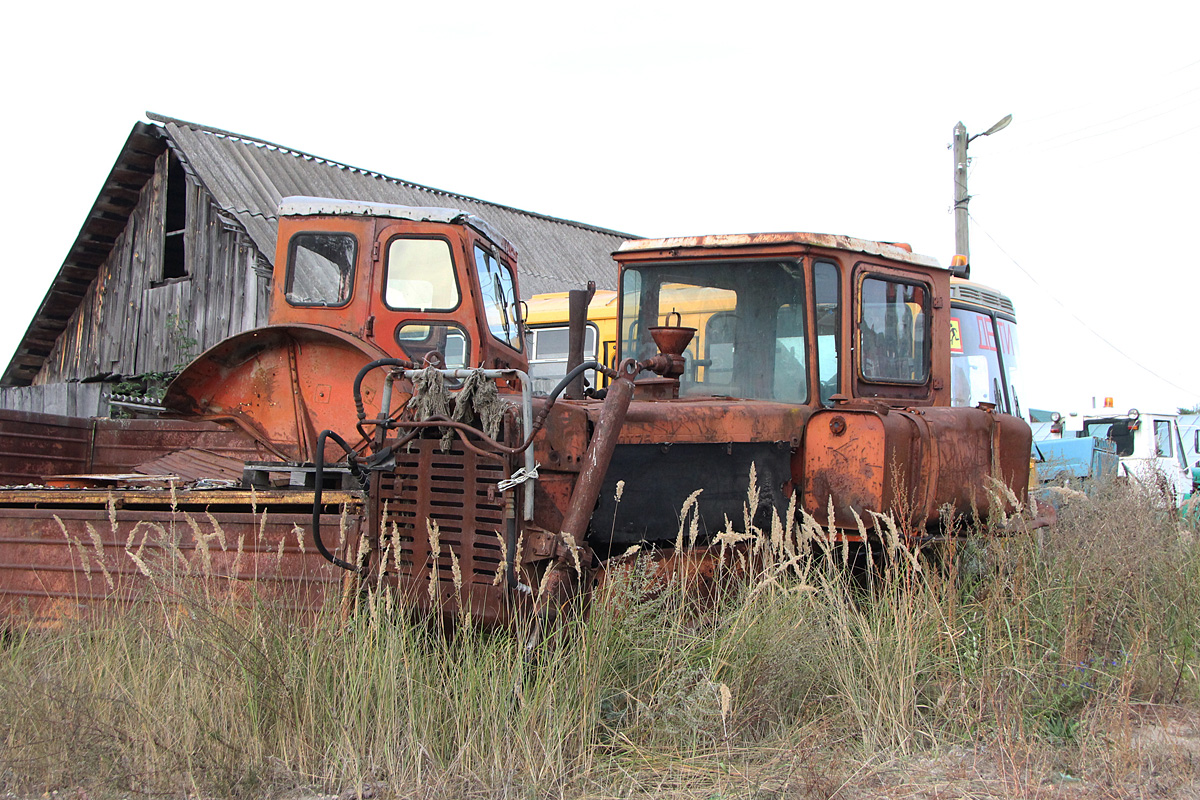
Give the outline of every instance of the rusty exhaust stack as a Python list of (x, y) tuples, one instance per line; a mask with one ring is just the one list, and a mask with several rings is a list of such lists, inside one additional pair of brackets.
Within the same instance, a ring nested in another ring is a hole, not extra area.
[[(569, 329), (567, 374), (584, 362), (584, 347), (586, 340), (587, 311), (596, 288), (594, 281), (588, 281), (587, 288), (583, 290), (570, 290), (568, 296), (568, 321)], [(568, 386), (563, 395), (568, 399), (580, 399), (584, 398), (583, 387), (583, 378), (581, 373)]]

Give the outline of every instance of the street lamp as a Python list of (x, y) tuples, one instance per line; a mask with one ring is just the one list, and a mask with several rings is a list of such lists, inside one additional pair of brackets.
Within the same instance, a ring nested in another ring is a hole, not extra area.
[[(953, 136), (955, 198), (954, 203), (955, 225), (955, 252), (966, 261), (961, 267), (954, 266), (955, 272), (959, 277), (968, 278), (970, 273), (970, 264), (967, 208), (970, 198), (967, 189), (968, 164), (967, 149), (970, 142), (981, 136), (987, 136), (1006, 128), (1013, 121), (1010, 113), (1001, 119), (984, 132), (968, 137), (965, 127), (961, 121), (955, 126)], [(955, 262), (961, 260), (956, 257)]]

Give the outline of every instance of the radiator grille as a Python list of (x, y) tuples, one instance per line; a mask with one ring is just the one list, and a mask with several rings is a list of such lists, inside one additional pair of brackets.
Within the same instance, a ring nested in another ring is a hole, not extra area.
[(508, 500), (496, 490), (496, 484), (506, 477), (504, 465), (457, 449), (443, 454), (437, 440), (420, 439), (413, 441), (411, 451), (402, 448), (396, 455), (396, 471), (381, 475), (378, 498), (384, 521), (383, 536), (394, 536), (393, 547), (398, 547), (395, 564), (388, 569), (397, 569), (401, 583), (409, 585), (410, 590), (427, 585), (433, 564), (427, 520), (437, 524), (439, 532), (440, 554), (436, 561), (437, 580), (442, 598), (454, 595), (451, 550), (457, 558), (465, 593), (470, 592), (470, 585), (490, 587), (504, 562), (502, 544)]

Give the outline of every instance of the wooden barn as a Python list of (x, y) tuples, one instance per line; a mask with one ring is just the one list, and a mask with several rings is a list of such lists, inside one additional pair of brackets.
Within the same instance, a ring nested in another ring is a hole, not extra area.
[(265, 324), (275, 250), (278, 203), (285, 196), (306, 195), (459, 209), (483, 218), (516, 245), (522, 296), (583, 287), (589, 279), (606, 288), (615, 287), (616, 271), (610, 256), (628, 235), (422, 186), (238, 134), (152, 114), (134, 126), (80, 232), (0, 380), (0, 407), (77, 416), (107, 416), (109, 394), (131, 377), (172, 372), (200, 352), (234, 333)]

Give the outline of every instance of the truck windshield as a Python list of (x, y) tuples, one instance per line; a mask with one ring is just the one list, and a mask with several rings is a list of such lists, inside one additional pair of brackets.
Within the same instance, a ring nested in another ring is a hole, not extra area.
[(685, 353), (685, 371), (680, 380), (680, 396), (726, 396), (800, 403), (808, 399), (808, 365), (805, 319), (805, 293), (802, 270), (796, 262), (717, 263), (629, 266), (622, 274), (621, 351), (624, 357), (648, 358), (658, 351), (648, 328), (665, 325), (680, 325), (697, 329)]
[(1130, 420), (1123, 418), (1090, 419), (1085, 423), (1083, 437), (1110, 438), (1116, 445), (1118, 457), (1129, 457), (1134, 454), (1135, 446), (1135, 432), (1139, 429), (1130, 425)]

